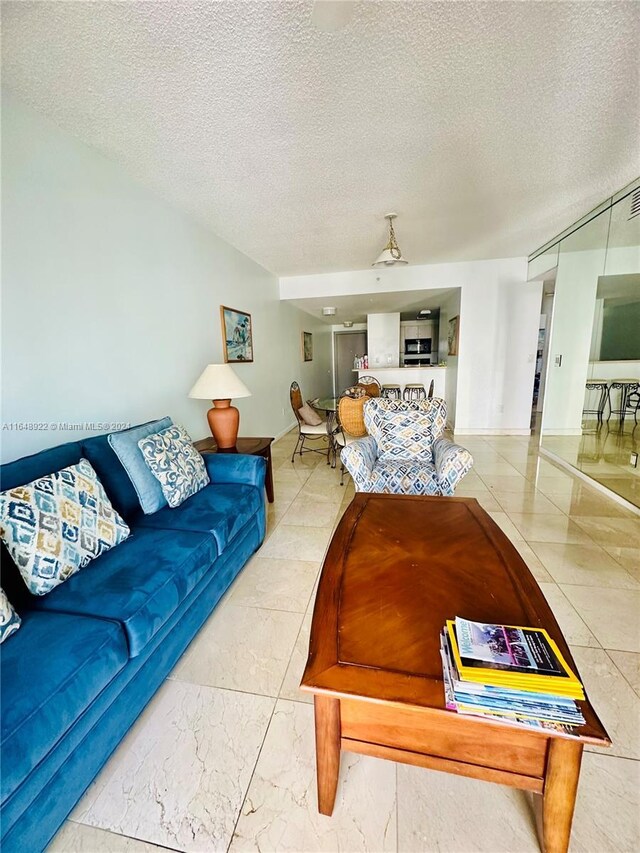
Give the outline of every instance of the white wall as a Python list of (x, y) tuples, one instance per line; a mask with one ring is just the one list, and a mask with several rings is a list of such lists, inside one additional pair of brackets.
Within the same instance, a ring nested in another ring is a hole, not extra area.
[(447, 409), (447, 418), (449, 426), (454, 427), (456, 422), (457, 381), (458, 371), (458, 357), (448, 355), (448, 342), (449, 322), (452, 318), (460, 315), (461, 295), (461, 290), (457, 289), (441, 304), (439, 322), (438, 361), (445, 361), (447, 366), (445, 377), (445, 398)]
[(542, 282), (527, 282), (527, 262), (525, 257), (459, 263), (409, 266), (401, 268), (379, 269), (280, 278), (280, 293), (283, 300), (317, 296), (334, 296), (424, 289), (461, 288), (459, 353), (457, 367), (455, 430), (460, 434), (504, 433), (529, 434)]
[(373, 313), (367, 315), (368, 361), (370, 367), (399, 367), (400, 339), (400, 312), (393, 313)]
[[(130, 179), (121, 168), (6, 96), (3, 101), (2, 146), (3, 283), (2, 288), (2, 457), (5, 461), (91, 432), (11, 430), (9, 425), (22, 422), (127, 422), (136, 423), (166, 414), (183, 423), (195, 438), (208, 434), (205, 416), (207, 401), (188, 400), (187, 393), (206, 363), (223, 361), (219, 309), (222, 303), (252, 313), (256, 362), (235, 368), (254, 396), (236, 402), (241, 412), (241, 435), (276, 435), (293, 422), (287, 391), (294, 377), (302, 383), (305, 396), (326, 396), (331, 390), (331, 328), (279, 299), (278, 279), (206, 229)], [(300, 331), (314, 332), (314, 361), (303, 364)]]

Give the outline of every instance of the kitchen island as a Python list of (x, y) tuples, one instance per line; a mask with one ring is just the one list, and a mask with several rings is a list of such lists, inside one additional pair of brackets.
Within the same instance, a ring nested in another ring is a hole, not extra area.
[(381, 385), (390, 384), (396, 384), (401, 386), (401, 391), (406, 384), (423, 383), (427, 394), (432, 380), (434, 381), (434, 397), (445, 398), (445, 381), (447, 367), (435, 366), (402, 367), (391, 367), (387, 368), (375, 367), (355, 371), (359, 377), (364, 376), (372, 376), (378, 380)]

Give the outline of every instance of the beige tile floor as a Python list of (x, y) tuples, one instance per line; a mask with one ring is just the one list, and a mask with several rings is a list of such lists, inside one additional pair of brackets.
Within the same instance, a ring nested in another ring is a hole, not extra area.
[[(314, 594), (324, 550), (354, 491), (349, 478), (341, 489), (338, 470), (329, 469), (320, 455), (309, 454), (291, 464), (292, 435), (274, 444), (276, 503), (269, 507), (267, 541), (250, 561), (50, 846), (56, 851), (149, 853), (154, 850), (207, 851), (435, 851), (513, 853), (538, 850), (528, 796), (515, 790), (360, 756), (343, 755), (336, 808), (331, 819), (319, 815), (316, 808), (312, 706), (297, 688), (306, 658)], [(572, 840), (571, 851), (634, 851), (640, 848), (640, 519), (537, 456), (534, 440), (516, 437), (470, 437), (462, 440), (475, 457), (475, 467), (456, 493), (477, 498), (515, 544), (548, 599), (569, 642), (592, 700), (613, 740), (613, 749), (585, 751)]]

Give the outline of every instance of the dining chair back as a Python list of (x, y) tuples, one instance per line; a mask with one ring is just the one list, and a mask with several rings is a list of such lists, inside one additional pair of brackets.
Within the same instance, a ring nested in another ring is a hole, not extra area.
[(366, 375), (360, 377), (357, 384), (365, 390), (368, 397), (381, 397), (381, 383), (373, 376)]
[(432, 399), (433, 398), (434, 390), (434, 380), (432, 379), (429, 386), (427, 397), (428, 399)]

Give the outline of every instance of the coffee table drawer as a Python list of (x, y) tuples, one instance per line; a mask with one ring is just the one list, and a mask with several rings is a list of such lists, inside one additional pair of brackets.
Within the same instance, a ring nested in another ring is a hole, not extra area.
[(415, 708), (407, 709), (358, 700), (340, 698), (340, 725), (342, 738), (398, 749), (530, 777), (541, 778), (544, 774), (548, 739), (543, 735), (532, 734), (522, 729), (491, 725), (449, 712)]

